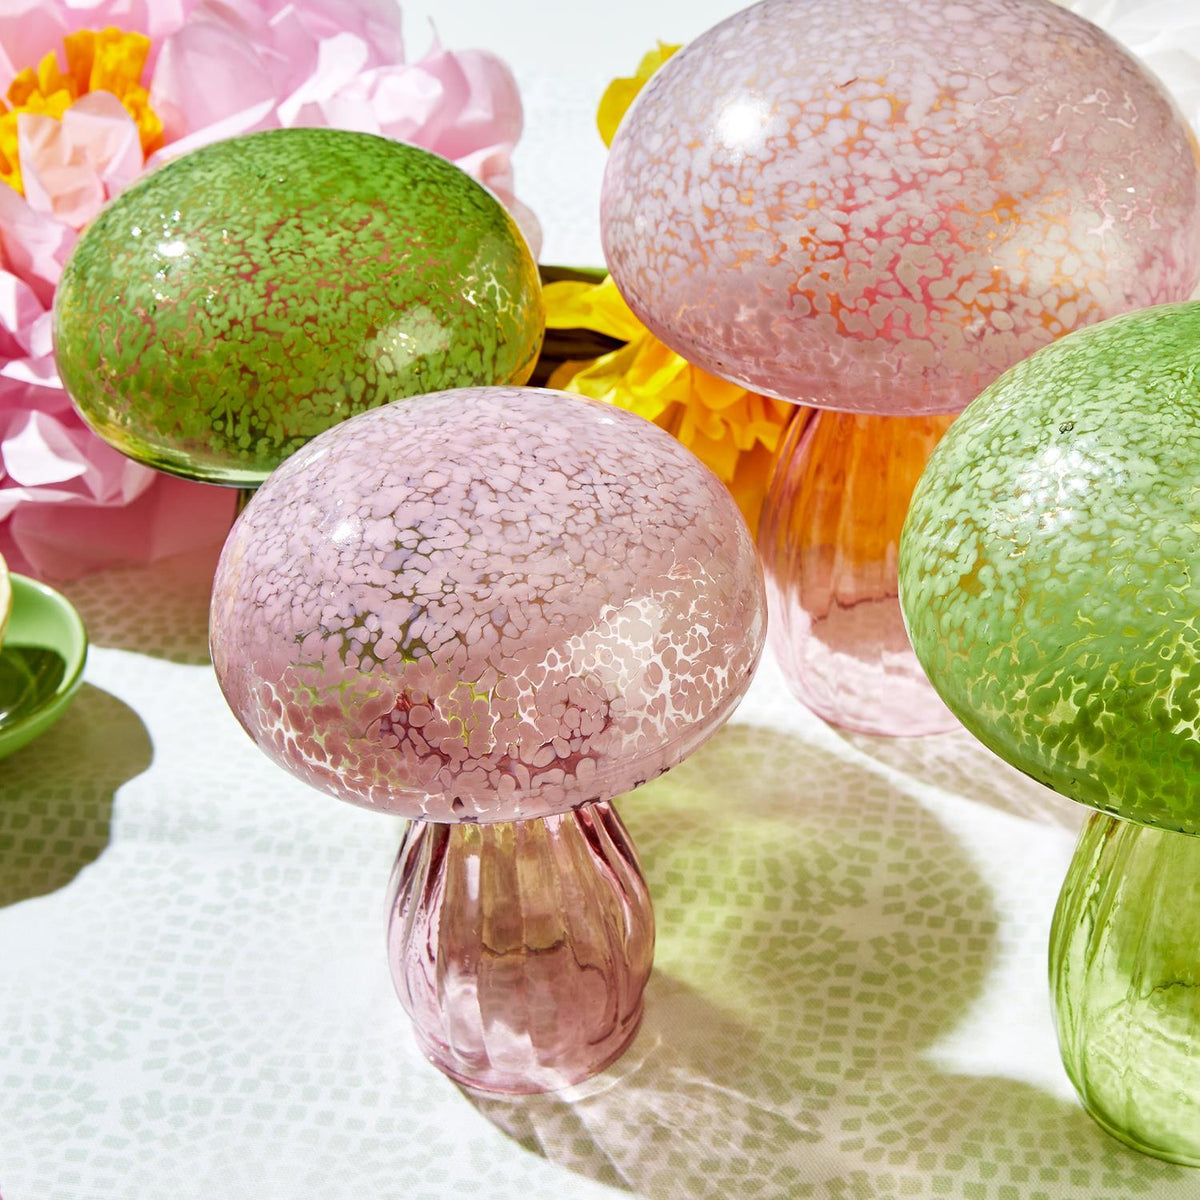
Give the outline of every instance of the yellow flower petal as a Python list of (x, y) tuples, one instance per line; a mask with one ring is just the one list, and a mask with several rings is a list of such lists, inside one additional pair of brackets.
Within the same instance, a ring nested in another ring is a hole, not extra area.
[[(8, 89), (7, 98), (14, 108), (26, 106), (32, 97), (41, 97), (39, 74), (31, 68), (26, 68), (15, 76)], [(53, 60), (55, 56), (51, 54), (46, 57)]]
[(19, 161), (19, 144), (17, 130), (16, 114), (5, 112), (0, 118), (0, 181), (23, 193)]
[[(584, 328), (626, 341), (626, 346), (587, 363), (565, 362), (551, 375), (549, 386), (591, 397), (632, 411), (655, 422), (695, 453), (728, 487), (755, 533), (775, 452), (791, 420), (804, 418), (804, 409), (752, 392), (692, 365), (652, 335), (627, 306), (610, 278), (600, 283), (553, 283), (544, 288), (548, 327), (560, 329)], [(603, 94), (596, 121), (606, 144), (610, 144), (624, 113), (649, 78), (680, 47), (661, 43), (643, 58), (634, 77), (614, 80)]]
[(108, 91), (119, 99), (137, 125), (143, 153), (149, 155), (162, 144), (162, 123), (150, 106), (148, 93), (140, 81), (151, 43), (144, 35), (109, 27), (101, 31), (81, 30), (64, 38), (67, 71), (63, 74), (55, 51), (44, 56), (36, 70), (27, 67), (15, 76), (6, 93), (11, 109), (0, 104), (0, 180), (23, 194), (23, 185), (20, 172), (18, 118), (23, 111), (60, 118), (73, 102), (91, 91)]
[(682, 46), (658, 42), (656, 48), (643, 57), (634, 76), (615, 79), (608, 86), (601, 99), (597, 114), (597, 127), (606, 146), (610, 146), (621, 121), (633, 101), (649, 79)]
[(633, 412), (657, 423), (690, 449), (729, 487), (753, 532), (756, 528), (773, 456), (786, 427), (799, 411), (796, 407), (749, 391), (691, 365), (637, 322), (609, 280), (599, 284), (550, 284), (546, 289), (550, 325), (559, 328), (588, 328), (612, 336), (629, 338), (627, 345), (589, 362), (565, 362), (552, 375), (547, 386), (588, 396)]
[(645, 328), (631, 311), (610, 278), (598, 284), (569, 281), (549, 283), (543, 288), (547, 327), (559, 329), (584, 328), (627, 341), (639, 336), (645, 332)]
[(137, 124), (144, 153), (149, 154), (162, 143), (162, 123), (149, 105), (148, 93), (141, 85), (140, 80), (150, 48), (150, 40), (142, 34), (109, 27), (99, 31), (84, 30), (65, 38), (70, 74), (78, 81), (86, 75), (86, 86), (80, 91), (108, 91), (119, 99)]

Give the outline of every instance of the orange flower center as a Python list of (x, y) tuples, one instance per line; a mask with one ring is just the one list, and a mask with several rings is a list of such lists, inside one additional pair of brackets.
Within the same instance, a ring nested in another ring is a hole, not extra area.
[(138, 127), (143, 154), (149, 155), (162, 144), (162, 123), (149, 104), (148, 92), (140, 83), (151, 41), (142, 34), (109, 27), (100, 31), (82, 30), (64, 38), (67, 66), (65, 73), (60, 70), (57, 53), (52, 51), (41, 60), (36, 70), (28, 67), (14, 78), (7, 92), (8, 105), (0, 100), (0, 180), (23, 194), (19, 150), (19, 118), (21, 113), (35, 113), (59, 119), (73, 103), (88, 92), (105, 91), (117, 97)]

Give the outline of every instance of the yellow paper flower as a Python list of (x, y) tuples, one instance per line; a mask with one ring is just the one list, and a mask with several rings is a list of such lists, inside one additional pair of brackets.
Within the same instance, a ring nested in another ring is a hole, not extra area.
[(36, 113), (60, 119), (71, 104), (89, 92), (106, 91), (118, 98), (138, 126), (143, 153), (149, 155), (162, 144), (162, 123), (150, 106), (148, 94), (140, 82), (151, 41), (142, 35), (110, 27), (100, 31), (84, 30), (68, 35), (64, 40), (68, 70), (61, 72), (56, 52), (47, 53), (35, 70), (28, 67), (14, 78), (7, 92), (8, 106), (0, 100), (0, 180), (23, 194), (19, 157), (18, 122), (21, 113)]
[[(730, 489), (753, 532), (757, 524), (774, 455), (787, 425), (806, 411), (728, 383), (692, 365), (652, 335), (628, 307), (610, 279), (598, 283), (556, 281), (544, 287), (548, 329), (588, 329), (626, 343), (623, 347), (586, 362), (565, 362), (549, 377), (548, 386), (585, 395), (633, 411), (663, 427), (707, 464)], [(610, 145), (625, 112), (651, 76), (681, 47), (660, 42), (641, 61), (634, 76), (611, 81), (600, 102), (596, 121), (605, 145)]]
[(654, 337), (629, 309), (610, 279), (597, 284), (560, 282), (545, 286), (548, 328), (563, 329), (587, 328), (626, 342), (624, 346), (587, 363), (565, 362), (550, 377), (549, 386), (594, 398), (633, 411), (663, 427), (700, 458), (729, 488), (754, 533), (756, 529), (773, 457), (787, 424), (799, 414), (797, 407), (741, 388), (695, 367)]
[[(631, 311), (610, 279), (599, 283), (555, 282), (544, 287), (548, 329), (589, 329), (627, 343), (622, 347), (589, 362), (565, 362), (549, 377), (549, 386), (599, 399), (634, 412), (657, 423), (695, 453), (729, 488), (754, 533), (775, 452), (791, 419), (802, 419), (807, 410), (738, 387), (695, 367), (652, 335)], [(624, 113), (653, 74), (681, 47), (660, 42), (641, 61), (634, 76), (613, 80), (603, 94), (597, 114), (597, 124), (605, 144), (610, 146)]]
[(658, 42), (656, 48), (643, 57), (634, 76), (615, 79), (608, 85), (601, 99), (597, 114), (597, 124), (602, 138), (606, 146), (610, 146), (622, 118), (637, 95), (649, 79), (681, 46), (677, 44)]

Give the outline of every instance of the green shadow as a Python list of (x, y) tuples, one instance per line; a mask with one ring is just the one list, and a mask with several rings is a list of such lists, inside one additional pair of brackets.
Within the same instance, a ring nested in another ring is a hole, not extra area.
[(1075, 831), (1081, 828), (1090, 812), (1011, 766), (962, 728), (944, 734), (910, 738), (879, 737), (834, 729), (848, 744), (874, 761), (951, 793), (1021, 818)]
[(1151, 1194), (1163, 1180), (1187, 1177), (1178, 1169), (1130, 1154), (1100, 1133), (1077, 1106), (1017, 1081), (953, 1075), (932, 1064), (927, 1050), (957, 1026), (980, 993), (995, 950), (997, 923), (989, 889), (953, 835), (917, 800), (892, 786), (866, 763), (850, 763), (800, 739), (753, 727), (729, 726), (685, 764), (621, 802), (622, 814), (638, 845), (656, 906), (658, 945), (643, 1029), (625, 1060), (573, 1093), (515, 1098), (470, 1098), (486, 1116), (522, 1146), (588, 1178), (652, 1198), (848, 1198), (946, 1195), (1058, 1200), (1083, 1155), (1090, 1180), (1104, 1180), (1113, 1200)]
[(133, 710), (113, 696), (85, 682), (61, 719), (50, 731), (0, 763), (0, 907), (54, 891), (68, 884), (85, 866), (97, 859), (109, 842), (115, 791), (123, 784), (149, 768), (154, 750), (145, 726)]

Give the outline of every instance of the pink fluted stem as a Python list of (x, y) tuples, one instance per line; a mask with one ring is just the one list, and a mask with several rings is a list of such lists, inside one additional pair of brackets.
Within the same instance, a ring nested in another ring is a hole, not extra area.
[(390, 889), (389, 956), (394, 982), (424, 1052), (442, 1071), (466, 1085), (493, 1092), (524, 1093), (558, 1089), (580, 1081), (605, 1068), (625, 1050), (638, 1030), (653, 953), (654, 929), (651, 904), (633, 845), (615, 810), (606, 802), (596, 802), (559, 816), (493, 824), (410, 823), (400, 848)]

